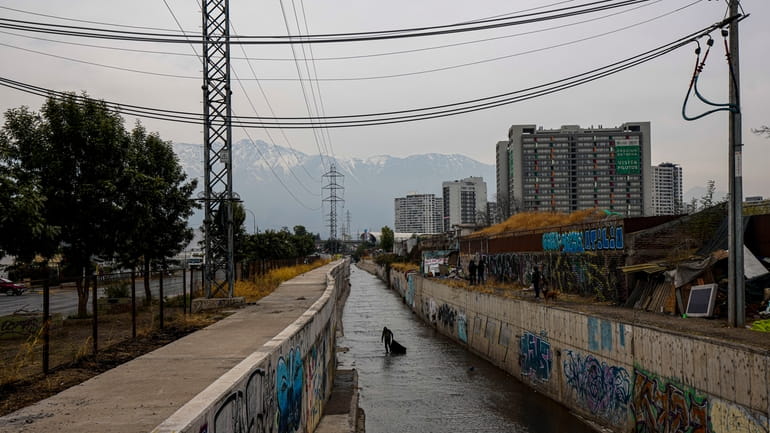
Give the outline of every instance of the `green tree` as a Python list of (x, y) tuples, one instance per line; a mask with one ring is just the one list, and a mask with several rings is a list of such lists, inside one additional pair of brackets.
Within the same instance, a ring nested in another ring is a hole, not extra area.
[(392, 230), (387, 226), (381, 227), (381, 233), (380, 246), (384, 251), (388, 252), (392, 252), (394, 243), (394, 234)]
[[(93, 270), (94, 257), (112, 257), (116, 250), (122, 210), (120, 190), (126, 168), (125, 164), (129, 142), (120, 116), (110, 111), (105, 104), (82, 95), (69, 94), (60, 99), (49, 98), (42, 107), (41, 116), (34, 132), (10, 130), (25, 160), (24, 169), (37, 183), (40, 193), (45, 199), (42, 215), (48, 226), (58, 228), (57, 242), (70, 269), (78, 270), (77, 275), (90, 275)], [(85, 317), (90, 278), (84, 281), (77, 279), (78, 316)], [(30, 136), (38, 138), (34, 140), (24, 139)]]
[(165, 258), (176, 254), (192, 239), (193, 233), (186, 223), (196, 205), (191, 199), (197, 183), (195, 180), (189, 182), (169, 142), (163, 140), (156, 134), (148, 134), (142, 125), (137, 124), (130, 134), (130, 148), (128, 153), (126, 174), (123, 183), (121, 202), (123, 206), (121, 225), (122, 229), (118, 252), (122, 262), (133, 268), (141, 264), (145, 275), (144, 282), (145, 302), (150, 303), (151, 297), (149, 273), (153, 263), (165, 266)]
[(30, 112), (26, 107), (6, 111), (4, 125), (0, 132), (0, 203), (4, 203), (0, 215), (0, 257), (6, 254), (15, 256), (18, 262), (29, 263), (37, 254), (47, 259), (57, 251), (59, 228), (48, 224), (44, 215), (45, 197), (42, 193), (37, 173), (28, 169), (33, 165), (34, 150), (44, 144), (45, 136), (44, 122), (39, 114)]
[(302, 257), (310, 255), (315, 251), (315, 237), (312, 233), (308, 232), (304, 226), (300, 225), (296, 225), (293, 229), (294, 231), (293, 240), (295, 249), (298, 257)]

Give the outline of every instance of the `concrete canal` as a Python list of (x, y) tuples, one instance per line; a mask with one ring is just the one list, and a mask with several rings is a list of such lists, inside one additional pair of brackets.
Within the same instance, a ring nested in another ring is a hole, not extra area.
[[(337, 341), (340, 347), (349, 347), (349, 352), (338, 355), (343, 367), (353, 367), (359, 371), (360, 405), (366, 412), (366, 433), (382, 433), (481, 432), (552, 433), (557, 432), (586, 433), (594, 431), (560, 405), (528, 388), (514, 378), (446, 338), (425, 324), (404, 305), (399, 296), (375, 276), (353, 266), (351, 270), (351, 292), (343, 313), (344, 337)], [(387, 355), (380, 340), (383, 325), (392, 330), (397, 341), (408, 348), (407, 355)]]

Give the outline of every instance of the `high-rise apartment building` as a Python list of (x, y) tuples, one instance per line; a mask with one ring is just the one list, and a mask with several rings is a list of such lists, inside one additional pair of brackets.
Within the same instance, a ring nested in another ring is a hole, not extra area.
[(487, 187), (482, 177), (469, 177), (461, 180), (447, 181), (442, 183), (443, 196), (444, 227), (444, 231), (449, 231), (454, 226), (460, 224), (483, 224), (486, 220), (485, 215), (487, 211)]
[(654, 215), (677, 215), (684, 213), (682, 186), (683, 182), (682, 175), (682, 168), (677, 164), (666, 162), (652, 167), (652, 203)]
[(652, 179), (650, 129), (650, 122), (630, 122), (614, 128), (583, 128), (573, 125), (562, 126), (558, 129), (546, 129), (532, 125), (513, 125), (509, 129), (507, 144), (497, 143), (498, 203), (501, 196), (508, 200), (509, 214), (502, 217), (521, 211), (548, 211), (569, 213), (577, 210), (596, 208), (620, 213), (626, 216), (652, 215)]
[(407, 196), (395, 198), (395, 232), (402, 233), (441, 233), (443, 230), (443, 203), (441, 199), (432, 194), (408, 194)]

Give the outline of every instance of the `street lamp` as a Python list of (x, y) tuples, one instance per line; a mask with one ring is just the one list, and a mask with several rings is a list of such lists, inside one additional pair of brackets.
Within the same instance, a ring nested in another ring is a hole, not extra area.
[(253, 234), (257, 233), (256, 232), (256, 218), (254, 212), (249, 209), (245, 208), (244, 209), (244, 210), (250, 213), (253, 219)]

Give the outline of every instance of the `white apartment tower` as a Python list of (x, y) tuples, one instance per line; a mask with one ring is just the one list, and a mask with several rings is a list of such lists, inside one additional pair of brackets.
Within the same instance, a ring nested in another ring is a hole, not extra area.
[(569, 213), (582, 209), (595, 208), (620, 213), (626, 217), (652, 215), (652, 179), (650, 129), (650, 122), (629, 122), (616, 127), (609, 128), (597, 127), (584, 128), (574, 125), (567, 125), (557, 129), (545, 129), (536, 125), (513, 125), (509, 128), (508, 141), (497, 143), (498, 203), (502, 198), (507, 200), (509, 213), (504, 217), (519, 211), (547, 211)]
[(432, 194), (409, 194), (404, 197), (395, 198), (395, 218), (394, 231), (400, 233), (441, 233), (443, 230), (443, 204), (441, 199)]
[(446, 181), (442, 183), (443, 197), (443, 205), (444, 231), (450, 231), (453, 226), (460, 224), (483, 224), (487, 219), (483, 216), (487, 211), (487, 187), (482, 177), (469, 177), (464, 179), (452, 181)]
[(654, 215), (677, 215), (684, 213), (682, 186), (683, 182), (682, 175), (682, 168), (677, 164), (666, 162), (652, 167), (653, 178), (652, 185), (652, 203)]

